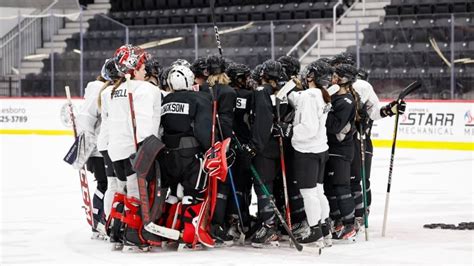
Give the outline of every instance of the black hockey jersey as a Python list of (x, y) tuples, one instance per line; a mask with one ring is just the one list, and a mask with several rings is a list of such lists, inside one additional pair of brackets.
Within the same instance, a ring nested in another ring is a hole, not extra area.
[(163, 99), (161, 114), (161, 124), (163, 128), (163, 141), (167, 147), (172, 148), (178, 147), (181, 137), (195, 136), (204, 152), (210, 148), (211, 140), (212, 114), (212, 108), (210, 95), (203, 93), (191, 91), (177, 91), (169, 94)]
[(238, 139), (243, 143), (248, 143), (251, 137), (250, 126), (250, 121), (249, 121), (251, 113), (251, 109), (253, 100), (253, 93), (251, 90), (241, 89), (236, 89), (236, 102), (234, 114), (233, 125), (233, 129)]
[(355, 124), (355, 102), (353, 96), (349, 93), (341, 95), (335, 94), (331, 96), (331, 100), (332, 108), (328, 115), (326, 122), (327, 133), (328, 137), (329, 154), (344, 156), (343, 157), (348, 160), (352, 160), (353, 156), (353, 135), (356, 131)]

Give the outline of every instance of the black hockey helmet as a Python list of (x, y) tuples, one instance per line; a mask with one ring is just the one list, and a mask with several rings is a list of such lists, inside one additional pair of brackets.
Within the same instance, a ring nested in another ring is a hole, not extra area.
[(257, 65), (252, 71), (251, 69), (251, 73), (250, 75), (251, 79), (256, 80), (254, 81), (259, 81), (261, 77), (261, 71), (263, 66), (264, 65), (261, 64)]
[(357, 78), (358, 72), (359, 72), (357, 68), (349, 64), (341, 64), (337, 66), (336, 66), (334, 71), (340, 79), (338, 83), (340, 85), (348, 84), (349, 83), (351, 84), (355, 82)]
[(359, 68), (359, 73), (358, 71), (357, 79), (359, 79), (367, 81), (368, 77), (368, 75), (369, 75), (367, 71), (361, 68)]
[(170, 71), (172, 68), (172, 66), (171, 66), (164, 68), (161, 72), (159, 76), (159, 81), (162, 88), (167, 87), (169, 87), (167, 80), (168, 79), (168, 75)]
[(346, 52), (342, 52), (342, 53), (335, 55), (331, 60), (331, 65), (334, 66), (341, 64), (344, 64), (355, 65), (355, 60), (352, 54)]
[(300, 71), (301, 65), (297, 58), (289, 56), (282, 56), (278, 58), (277, 61), (281, 63), (282, 67), (283, 67), (287, 77), (289, 78), (292, 76), (296, 76)]
[(157, 58), (153, 57), (146, 61), (145, 66), (146, 76), (152, 76), (158, 79), (159, 79), (159, 76), (163, 69)]
[(113, 81), (121, 77), (119, 72), (116, 67), (115, 63), (114, 58), (109, 58), (108, 60), (107, 58), (103, 65), (101, 71), (101, 75), (105, 80), (109, 81)]
[(280, 62), (273, 60), (269, 59), (262, 64), (261, 75), (261, 77), (266, 79), (269, 80), (273, 80), (277, 82), (283, 80), (286, 75), (284, 74), (284, 70)]
[(301, 76), (304, 87), (308, 87), (307, 83), (308, 79), (314, 81), (318, 88), (322, 88), (327, 89), (331, 84), (333, 69), (329, 64), (321, 60), (318, 60), (311, 63), (302, 71)]
[(316, 60), (317, 61), (321, 61), (326, 63), (330, 65), (331, 65), (332, 61), (332, 59), (330, 58), (324, 57), (322, 57)]
[(206, 59), (209, 75), (215, 75), (220, 74), (225, 72), (226, 64), (226, 62), (224, 58), (218, 55), (209, 55)]
[(247, 65), (243, 64), (233, 63), (228, 66), (226, 70), (226, 73), (229, 77), (231, 81), (231, 85), (234, 86), (241, 85), (237, 83), (239, 78), (243, 78), (245, 83), (246, 78), (251, 75), (250, 70), (250, 69)]
[(207, 78), (209, 75), (208, 70), (208, 66), (205, 57), (199, 57), (193, 62), (190, 69), (194, 74), (197, 77), (202, 77)]

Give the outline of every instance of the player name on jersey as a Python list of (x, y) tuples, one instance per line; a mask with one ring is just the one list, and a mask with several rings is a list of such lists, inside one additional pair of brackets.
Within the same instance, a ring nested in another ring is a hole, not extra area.
[(170, 113), (177, 114), (189, 114), (189, 104), (187, 103), (183, 103), (171, 102), (162, 106), (161, 115), (170, 114)]

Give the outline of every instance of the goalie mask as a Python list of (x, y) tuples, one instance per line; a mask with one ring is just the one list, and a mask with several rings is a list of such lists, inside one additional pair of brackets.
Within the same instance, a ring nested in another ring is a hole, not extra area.
[(191, 65), (187, 60), (183, 59), (178, 59), (171, 64), (172, 67), (177, 66), (184, 66), (188, 68), (191, 68)]
[(168, 74), (167, 83), (168, 86), (172, 89), (176, 91), (179, 90), (192, 90), (192, 87), (194, 83), (194, 75), (193, 73), (188, 67), (184, 66), (175, 66), (173, 67), (172, 67)]
[(115, 66), (120, 73), (124, 75), (128, 73), (132, 74), (134, 70), (140, 69), (141, 65), (145, 63), (147, 59), (148, 55), (144, 50), (138, 47), (133, 46), (126, 44), (128, 45), (124, 45), (117, 49), (114, 55)]

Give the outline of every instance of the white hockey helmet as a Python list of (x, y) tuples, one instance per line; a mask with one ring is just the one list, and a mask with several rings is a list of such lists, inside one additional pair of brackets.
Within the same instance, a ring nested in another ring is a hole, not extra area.
[(190, 68), (182, 65), (177, 65), (172, 67), (172, 68), (168, 74), (167, 82), (170, 88), (174, 90), (192, 90), (192, 87), (194, 83), (194, 75)]

